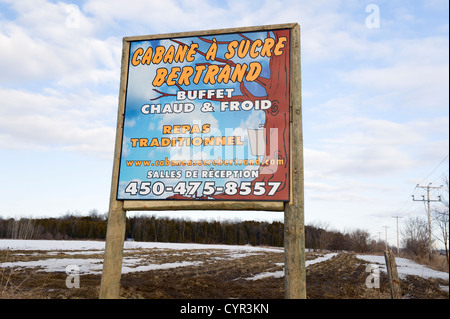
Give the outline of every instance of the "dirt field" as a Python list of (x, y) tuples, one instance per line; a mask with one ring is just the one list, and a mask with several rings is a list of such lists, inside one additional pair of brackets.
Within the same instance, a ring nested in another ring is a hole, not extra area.
[[(124, 260), (140, 260), (129, 267), (140, 267), (148, 264), (161, 265), (161, 269), (126, 273), (122, 275), (121, 288), (121, 298), (132, 299), (228, 299), (232, 298), (245, 299), (284, 299), (284, 277), (271, 276), (258, 279), (257, 275), (269, 272), (283, 273), (283, 251), (261, 251), (230, 257), (229, 251), (218, 250), (137, 249), (132, 251), (125, 251)], [(348, 253), (341, 253), (327, 260), (309, 265), (307, 269), (307, 297), (311, 299), (390, 299), (390, 293), (387, 275), (381, 272), (380, 289), (366, 288), (365, 281), (368, 275), (365, 270), (368, 263)], [(63, 299), (72, 298), (93, 299), (98, 297), (101, 274), (80, 274), (80, 288), (66, 288), (67, 273), (63, 272), (46, 272), (39, 268), (11, 267), (0, 267), (0, 299)], [(425, 279), (415, 276), (409, 276), (400, 281), (404, 299), (449, 299), (449, 294), (441, 289), (438, 285), (448, 285), (448, 281), (433, 279)], [(48, 259), (80, 258), (103, 259), (101, 253), (83, 254), (50, 253), (41, 251), (0, 250), (0, 263), (9, 262), (18, 262)], [(165, 264), (173, 265), (181, 262), (192, 262), (190, 266), (163, 269)], [(307, 260), (313, 260), (323, 255), (314, 253), (307, 253)]]

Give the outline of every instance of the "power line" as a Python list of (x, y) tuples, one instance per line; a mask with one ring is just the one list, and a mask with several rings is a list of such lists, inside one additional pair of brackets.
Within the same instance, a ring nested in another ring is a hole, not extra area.
[(448, 153), (445, 158), (442, 160), (441, 161), (431, 172), (432, 173), (430, 173), (420, 182), (418, 183), (420, 184), (425, 181), (428, 177), (434, 173), (443, 162), (447, 159), (448, 159), (449, 155)]
[(396, 218), (397, 222), (397, 255), (399, 255), (399, 236), (398, 223), (398, 219), (403, 217), (401, 216), (393, 216), (393, 218)]
[[(412, 204), (409, 198), (408, 197), (402, 205), (401, 208), (397, 210), (397, 213), (402, 213), (404, 211), (408, 210)], [(413, 193), (414, 196), (417, 191), (418, 191), (416, 185), (409, 194)], [(404, 207), (407, 206), (409, 207)]]
[(412, 197), (413, 201), (420, 201), (428, 204), (428, 214), (429, 234), (429, 258), (430, 260), (432, 255), (432, 251), (431, 242), (432, 242), (431, 237), (431, 207), (430, 203), (433, 202), (439, 202), (441, 201), (441, 197), (439, 195), (437, 200), (430, 199), (430, 189), (438, 189), (442, 187), (442, 185), (438, 187), (432, 186), (430, 185), (433, 183), (430, 183), (426, 186), (421, 186), (418, 184), (415, 186), (418, 188), (422, 188), (427, 190), (427, 198), (425, 201), (425, 197), (423, 194), (422, 197), (424, 199), (418, 200), (416, 200), (412, 194)]
[(388, 249), (388, 245), (387, 234), (387, 229), (390, 227), (388, 226), (383, 226), (385, 229), (385, 240), (386, 244), (385, 242), (386, 247), (386, 251)]
[(441, 175), (435, 178), (432, 182), (432, 183), (435, 182), (437, 181), (435, 180), (441, 179), (445, 176), (446, 172), (447, 174), (449, 170), (448, 167)]
[[(422, 181), (415, 186), (410, 193), (410, 195), (414, 197), (418, 191), (418, 189), (417, 185), (421, 184), (421, 183), (434, 173), (449, 157), (449, 154), (447, 154), (434, 168), (426, 177), (422, 179)], [(409, 199), (406, 199), (404, 203), (402, 205), (397, 211), (398, 215), (409, 210), (413, 204)], [(432, 183), (433, 183), (440, 178), (446, 174), (449, 170), (448, 168), (432, 181)], [(431, 190), (434, 191), (436, 190)]]
[[(420, 201), (426, 202), (425, 197), (421, 200), (415, 200), (414, 197), (417, 193), (419, 188), (424, 188), (424, 186), (418, 186), (435, 172), (449, 157), (448, 153), (433, 169), (427, 176), (422, 179), (422, 181), (415, 186), (410, 193), (413, 198), (413, 201)], [(409, 211), (413, 204), (410, 200), (406, 199), (402, 206), (396, 211), (399, 215), (403, 214), (408, 211)], [(397, 249), (399, 248), (398, 220), (398, 218), (402, 218), (404, 216), (393, 216), (393, 218), (397, 218)], [(443, 176), (449, 171), (448, 167), (447, 169), (432, 181), (432, 183)], [(430, 213), (428, 214), (430, 234), (429, 236), (430, 238), (430, 247), (431, 245), (431, 227), (430, 223), (431, 223)], [(430, 187), (427, 191), (436, 191), (436, 189), (441, 187)], [(411, 212), (406, 215), (408, 215), (416, 213), (417, 215), (419, 212), (417, 207), (414, 212)], [(386, 242), (387, 240), (387, 226), (383, 226), (386, 232)], [(428, 200), (430, 195), (428, 192)], [(440, 202), (440, 196), (438, 196), (439, 200)], [(429, 200), (432, 201), (437, 201), (435, 200)], [(430, 204), (428, 201), (428, 206)], [(399, 251), (397, 250), (397, 254)]]

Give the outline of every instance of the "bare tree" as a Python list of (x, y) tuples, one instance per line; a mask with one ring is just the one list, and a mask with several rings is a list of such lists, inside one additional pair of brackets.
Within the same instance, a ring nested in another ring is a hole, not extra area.
[(9, 229), (9, 235), (11, 239), (31, 239), (33, 238), (35, 229), (33, 220), (31, 219), (25, 218), (27, 219), (14, 220), (10, 220)]
[(328, 229), (329, 227), (329, 223), (325, 222), (316, 221), (311, 224), (312, 229), (310, 233), (310, 240), (313, 245), (311, 248), (320, 250), (321, 252), (327, 246), (329, 238), (330, 237)]
[(413, 255), (417, 257), (425, 257), (428, 253), (429, 242), (428, 229), (428, 222), (423, 218), (419, 216), (413, 216), (406, 219), (404, 225), (402, 232), (403, 240), (402, 242), (406, 252)]
[(350, 233), (350, 237), (352, 242), (352, 247), (354, 251), (363, 253), (368, 252), (369, 252), (371, 248), (371, 243), (369, 231), (360, 229), (355, 229)]

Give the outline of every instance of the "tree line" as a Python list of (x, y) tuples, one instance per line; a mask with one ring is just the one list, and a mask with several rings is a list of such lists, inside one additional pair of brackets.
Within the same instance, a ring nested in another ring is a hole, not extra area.
[(17, 220), (12, 218), (6, 219), (0, 218), (0, 238), (5, 239), (33, 239), (64, 240), (89, 239), (93, 240), (106, 238), (106, 230), (107, 226), (105, 218), (89, 216), (80, 216), (66, 215), (59, 218), (39, 218), (37, 219), (23, 218)]
[[(126, 238), (129, 240), (180, 243), (222, 244), (233, 245), (246, 245), (283, 247), (284, 243), (284, 224), (278, 221), (270, 222), (246, 221), (195, 221), (183, 219), (163, 218), (153, 216), (144, 216), (126, 217)], [(100, 215), (94, 210), (87, 216), (79, 216), (68, 214), (58, 218), (42, 218), (0, 219), (0, 239), (36, 239), (59, 240), (102, 240), (106, 239), (107, 220), (106, 215)], [(305, 225), (305, 245), (307, 249), (319, 251), (325, 250), (332, 251), (349, 251), (364, 252), (383, 251), (385, 242), (372, 240), (368, 231), (360, 229), (344, 232), (330, 230), (319, 225)]]

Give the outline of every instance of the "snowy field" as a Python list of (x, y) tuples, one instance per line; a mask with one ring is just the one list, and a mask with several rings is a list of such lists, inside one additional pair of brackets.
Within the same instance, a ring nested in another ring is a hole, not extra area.
[[(53, 272), (65, 272), (68, 265), (78, 265), (81, 274), (101, 274), (105, 242), (99, 241), (74, 241), (40, 240), (0, 240), (0, 250), (8, 250), (12, 254), (22, 254), (27, 255), (26, 251), (32, 252), (33, 260), (16, 262), (0, 261), (0, 268), (36, 268), (40, 271)], [(283, 248), (243, 246), (165, 243), (139, 242), (125, 241), (122, 273), (200, 265), (202, 261), (191, 261), (160, 263), (143, 262), (139, 255), (127, 254), (147, 249), (158, 250), (163, 254), (168, 250), (181, 251), (180, 254), (192, 255), (198, 253), (198, 250), (206, 250), (222, 253), (218, 258), (234, 259), (264, 252), (284, 252)], [(449, 274), (444, 272), (436, 271), (405, 258), (396, 258), (397, 267), (400, 278), (404, 278), (408, 275), (414, 275), (426, 278), (440, 278), (449, 281)], [(386, 272), (384, 256), (356, 255), (357, 258), (378, 266), (381, 271)], [(269, 277), (279, 278), (285, 276), (283, 271), (261, 273), (245, 279), (254, 280)], [(329, 253), (312, 260), (307, 260), (306, 266), (333, 258), (337, 253)], [(61, 259), (61, 254), (66, 255)]]
[[(74, 240), (69, 241), (59, 240), (20, 240), (0, 239), (0, 249), (19, 250), (44, 250), (42, 251), (56, 250), (69, 251), (74, 250), (78, 251), (89, 250), (104, 250), (105, 245), (105, 241), (78, 241)], [(162, 249), (192, 250), (197, 249), (222, 249), (231, 250), (254, 251), (262, 251), (266, 250), (271, 251), (278, 250), (282, 251), (284, 248), (268, 248), (248, 246), (217, 245), (197, 244), (166, 243), (152, 242), (144, 242), (124, 241), (124, 250), (137, 249), (149, 249), (153, 248)]]
[[(33, 261), (7, 262), (0, 263), (0, 268), (8, 267), (31, 268), (39, 268), (39, 271), (54, 272), (65, 272), (68, 265), (78, 265), (80, 274), (101, 274), (105, 242), (99, 241), (74, 241), (52, 240), (0, 240), (0, 250), (7, 250), (16, 255), (18, 250), (22, 254), (27, 254), (22, 251), (31, 251), (35, 257)], [(171, 250), (182, 251), (190, 255), (199, 253), (196, 250), (221, 251), (223, 257), (213, 257), (231, 259), (244, 257), (250, 254), (255, 254), (268, 251), (273, 252), (283, 252), (283, 248), (271, 248), (247, 246), (192, 244), (144, 242), (125, 241), (124, 246), (124, 254), (122, 270), (123, 274), (131, 272), (145, 271), (198, 265), (202, 263), (198, 261), (189, 261), (166, 263), (160, 264), (156, 263), (152, 264), (142, 258), (140, 258), (138, 252), (144, 249), (160, 250), (160, 256), (166, 254), (165, 250)], [(68, 255), (83, 255), (79, 258), (61, 258), (61, 254)], [(87, 258), (89, 255), (94, 255), (98, 258)], [(126, 256), (127, 253), (137, 253), (134, 255)], [(53, 255), (60, 258), (48, 258)], [(42, 255), (42, 259), (37, 258)]]
[[(446, 280), (449, 280), (449, 274), (445, 272), (436, 271), (425, 266), (405, 258), (395, 257), (399, 278), (402, 279), (409, 275), (414, 275), (425, 278), (438, 278)], [(372, 264), (379, 266), (381, 271), (387, 273), (384, 256), (360, 255), (356, 255), (357, 258), (367, 261)]]

